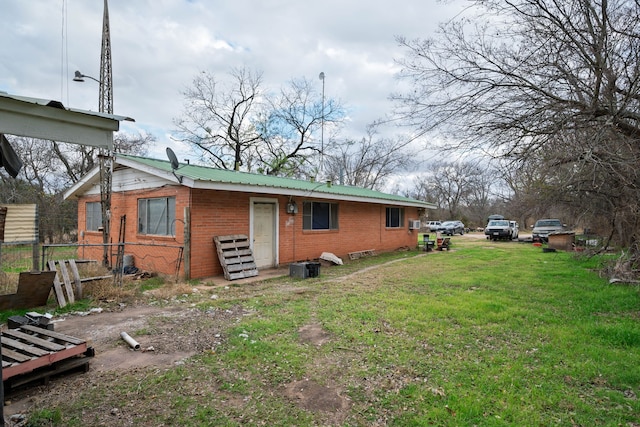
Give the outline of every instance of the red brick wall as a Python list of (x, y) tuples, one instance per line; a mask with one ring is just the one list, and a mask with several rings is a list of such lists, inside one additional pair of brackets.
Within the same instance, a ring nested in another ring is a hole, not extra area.
[(281, 207), (280, 218), (280, 263), (286, 263), (296, 261), (301, 261), (318, 258), (322, 252), (330, 252), (341, 257), (346, 257), (349, 252), (372, 249), (379, 251), (388, 251), (397, 249), (404, 246), (415, 247), (417, 240), (417, 231), (408, 230), (407, 219), (418, 219), (417, 208), (405, 208), (405, 226), (397, 229), (385, 228), (386, 205), (375, 205), (367, 203), (345, 202), (340, 201), (338, 211), (339, 230), (302, 230), (302, 203), (299, 203), (299, 213), (295, 215), (288, 215)]
[[(128, 243), (137, 243), (141, 245), (125, 245), (125, 254), (133, 256), (134, 265), (141, 270), (171, 275), (176, 274), (176, 269), (180, 261), (180, 274), (184, 273), (184, 266), (180, 259), (181, 253), (179, 247), (184, 245), (184, 207), (188, 205), (190, 192), (189, 188), (177, 186), (168, 186), (157, 189), (125, 192), (113, 192), (111, 199), (111, 220), (110, 243), (112, 243), (110, 261), (113, 267), (116, 262), (117, 245), (121, 227), (121, 218), (126, 215), (124, 224), (125, 234), (124, 241)], [(139, 234), (137, 224), (138, 212), (138, 199), (154, 197), (176, 197), (176, 211), (175, 236), (163, 236)], [(80, 198), (78, 202), (78, 226), (84, 236), (79, 239), (81, 244), (102, 244), (102, 233), (98, 231), (88, 231), (84, 230), (86, 223), (86, 202), (100, 202), (100, 197), (96, 196)], [(80, 247), (79, 252), (79, 257), (102, 260), (103, 254), (103, 247)]]
[[(417, 208), (405, 208), (405, 226), (398, 229), (385, 229), (386, 205), (339, 201), (339, 230), (302, 230), (302, 199), (297, 199), (299, 211), (295, 216), (285, 213), (289, 197), (195, 189), (190, 191), (187, 187), (170, 186), (150, 191), (112, 193), (112, 242), (117, 243), (121, 215), (127, 215), (126, 242), (151, 243), (166, 247), (126, 245), (125, 253), (134, 255), (135, 266), (141, 269), (170, 275), (175, 274), (178, 253), (175, 247), (184, 244), (184, 207), (191, 205), (191, 278), (201, 278), (221, 275), (223, 271), (217, 258), (213, 238), (217, 235), (242, 234), (250, 235), (250, 197), (259, 197), (278, 200), (279, 240), (279, 264), (284, 265), (292, 262), (317, 259), (322, 252), (330, 252), (345, 259), (349, 252), (372, 249), (381, 252), (394, 250), (403, 247), (415, 247), (417, 240), (417, 230), (408, 230), (407, 220), (418, 218)], [(142, 198), (176, 196), (176, 237), (150, 236), (137, 234), (137, 199)], [(85, 223), (85, 201), (99, 201), (99, 196), (79, 199), (78, 214), (80, 231)], [(99, 243), (103, 240), (100, 232), (84, 232), (84, 242)], [(102, 248), (94, 248), (94, 259), (101, 259)], [(184, 274), (184, 265), (181, 265), (180, 274)]]

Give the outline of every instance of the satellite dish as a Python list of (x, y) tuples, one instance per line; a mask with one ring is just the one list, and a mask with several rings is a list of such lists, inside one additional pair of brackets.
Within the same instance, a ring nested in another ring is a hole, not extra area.
[(169, 147), (167, 147), (166, 150), (167, 158), (168, 156), (172, 169), (174, 170), (178, 169), (179, 165), (178, 159), (177, 158), (173, 150)]

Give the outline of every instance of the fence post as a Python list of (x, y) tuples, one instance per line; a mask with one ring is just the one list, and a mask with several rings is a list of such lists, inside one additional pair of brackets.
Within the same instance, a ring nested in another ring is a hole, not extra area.
[(184, 208), (184, 267), (185, 279), (188, 280), (191, 278), (190, 273), (190, 261), (191, 257), (190, 244), (190, 234), (191, 224), (190, 209), (188, 206)]
[(33, 259), (32, 264), (32, 268), (34, 271), (38, 271), (40, 262), (39, 261), (39, 250), (40, 244), (38, 240), (37, 240), (33, 243), (32, 248), (32, 257)]
[(39, 229), (40, 225), (38, 204), (37, 206), (36, 204), (35, 209), (34, 239), (32, 247), (32, 270), (38, 271), (39, 267)]

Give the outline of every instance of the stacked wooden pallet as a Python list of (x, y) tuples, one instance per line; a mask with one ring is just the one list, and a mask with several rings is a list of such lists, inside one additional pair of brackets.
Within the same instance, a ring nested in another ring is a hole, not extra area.
[(368, 256), (375, 256), (375, 249), (371, 249), (369, 250), (365, 250), (353, 252), (348, 253), (350, 259), (353, 260)]
[(215, 236), (214, 240), (219, 260), (222, 267), (225, 279), (232, 280), (257, 276), (258, 271), (247, 235), (228, 235), (226, 236)]
[(88, 368), (88, 357), (93, 356), (93, 349), (87, 345), (86, 341), (70, 336), (32, 325), (23, 325), (18, 328), (2, 331), (0, 337), (2, 360), (2, 378), (6, 386), (13, 386), (39, 379), (46, 379), (54, 373), (81, 366)]

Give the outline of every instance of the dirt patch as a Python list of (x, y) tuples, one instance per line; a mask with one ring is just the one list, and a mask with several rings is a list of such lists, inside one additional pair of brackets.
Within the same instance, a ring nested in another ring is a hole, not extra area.
[(321, 346), (326, 343), (330, 341), (331, 336), (328, 332), (324, 330), (320, 324), (314, 323), (302, 327), (298, 330), (299, 336), (301, 341), (305, 343), (309, 343), (316, 346)]
[[(192, 291), (200, 293), (200, 299), (184, 296), (181, 290), (172, 289), (175, 298), (155, 293), (156, 301), (128, 305), (112, 303), (101, 312), (77, 313), (54, 318), (55, 331), (86, 340), (95, 350), (95, 357), (91, 359), (88, 372), (65, 375), (51, 380), (48, 385), (38, 385), (8, 393), (4, 414), (8, 420), (13, 414), (27, 414), (37, 408), (55, 407), (62, 402), (74, 401), (87, 390), (105, 389), (104, 402), (95, 406), (87, 416), (94, 425), (126, 425), (136, 419), (140, 412), (167, 413), (172, 409), (167, 406), (155, 407), (154, 396), (136, 395), (129, 403), (118, 404), (108, 399), (110, 393), (117, 395), (118, 378), (131, 377), (143, 379), (170, 371), (173, 366), (191, 363), (188, 359), (195, 355), (213, 353), (227, 341), (226, 331), (246, 317), (257, 313), (239, 305), (228, 308), (214, 307), (204, 310), (196, 308), (192, 302), (205, 298), (217, 299), (216, 292), (235, 292), (224, 284), (220, 286), (206, 286)], [(353, 362), (354, 353), (343, 349), (312, 361), (303, 380), (296, 379), (269, 391), (285, 397), (298, 407), (318, 414), (324, 425), (342, 425), (349, 415), (352, 403), (339, 384), (344, 365)], [(184, 384), (195, 399), (215, 390), (216, 405), (231, 407), (241, 412), (246, 402), (220, 388), (222, 384), (233, 383), (238, 379), (222, 371), (217, 379), (210, 379), (207, 372)], [(242, 286), (238, 291), (245, 301), (274, 289), (274, 299), (297, 297), (308, 294), (313, 298), (316, 292), (312, 286), (301, 286), (299, 282), (288, 283), (276, 286), (268, 285)], [(331, 342), (334, 337), (317, 322), (312, 321), (298, 329), (300, 342), (321, 348)], [(376, 274), (377, 265), (334, 280), (351, 280), (358, 274), (368, 279)], [(124, 331), (140, 344), (141, 351), (133, 351), (120, 335)], [(192, 387), (201, 390), (194, 394)]]
[(289, 384), (285, 387), (285, 396), (293, 401), (299, 406), (304, 409), (313, 412), (322, 412), (329, 413), (333, 425), (338, 425), (345, 417), (347, 412), (350, 407), (350, 401), (345, 397), (341, 396), (339, 389), (328, 386), (324, 386), (312, 381), (305, 379), (306, 380), (296, 381)]
[[(323, 412), (330, 419), (331, 425), (340, 425), (345, 418), (351, 405), (349, 399), (342, 395), (342, 391), (334, 386), (322, 385), (308, 379), (299, 381), (295, 381), (285, 386), (284, 395), (298, 406), (306, 410), (313, 412)], [(319, 323), (311, 323), (299, 328), (298, 332), (300, 341), (309, 344), (319, 347), (329, 342), (332, 337)]]
[[(180, 364), (189, 357), (206, 350), (213, 350), (225, 340), (224, 331), (231, 325), (250, 313), (240, 307), (228, 309), (211, 309), (204, 311), (182, 304), (163, 307), (153, 306), (128, 306), (100, 312), (73, 314), (54, 319), (54, 331), (86, 340), (95, 351), (95, 356), (90, 360), (88, 372), (81, 374), (83, 383), (91, 383), (100, 379), (102, 373), (113, 371), (132, 372), (139, 368), (154, 367), (160, 369)], [(54, 401), (58, 399), (72, 399), (75, 393), (73, 375), (68, 375), (54, 380), (47, 386), (30, 386), (6, 392), (7, 404), (4, 411), (6, 419), (15, 414), (27, 412), (41, 401)], [(122, 338), (120, 332), (126, 332), (140, 344), (142, 350), (134, 351)]]

